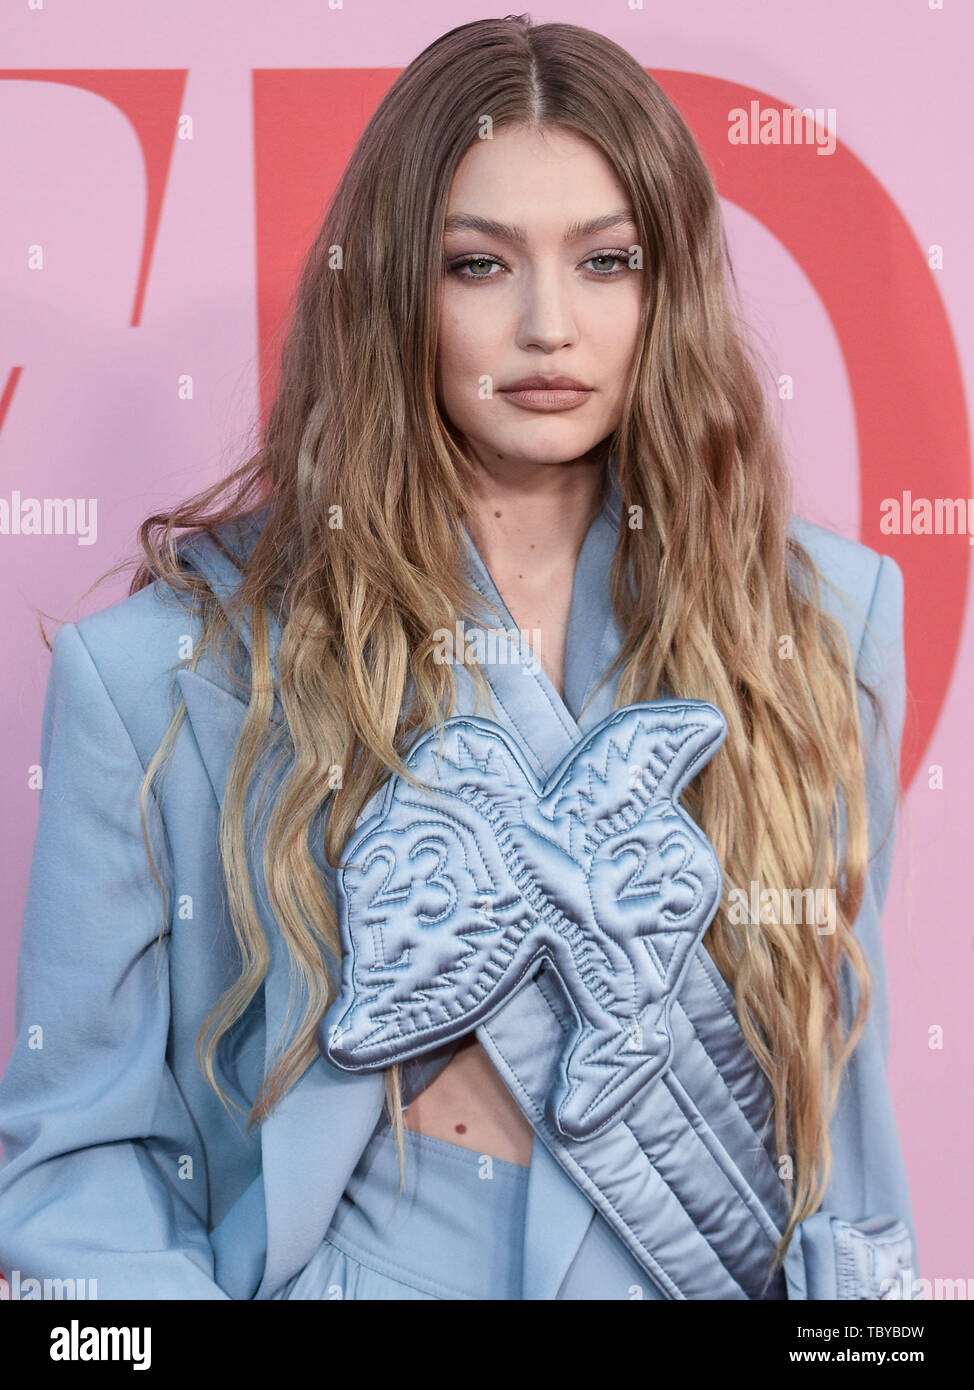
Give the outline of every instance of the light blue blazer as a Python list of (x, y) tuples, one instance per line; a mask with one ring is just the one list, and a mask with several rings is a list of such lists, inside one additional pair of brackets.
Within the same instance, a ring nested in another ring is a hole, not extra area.
[[(199, 635), (198, 619), (157, 583), (56, 633), (43, 717), (40, 758), (44, 782), (19, 959), (16, 1041), (0, 1085), (0, 1270), (26, 1278), (97, 1279), (98, 1298), (269, 1299), (304, 1266), (318, 1246), (383, 1107), (382, 1073), (342, 1071), (322, 1052), (257, 1132), (221, 1104), (197, 1066), (194, 1039), (207, 1012), (236, 976), (235, 952), (217, 846), (217, 824), (229, 760), (245, 707), (219, 670), (204, 660), (195, 673), (179, 667)], [(873, 974), (870, 1022), (847, 1074), (832, 1131), (833, 1173), (822, 1209), (798, 1228), (786, 1265), (788, 1299), (899, 1296), (883, 1276), (917, 1265), (911, 1207), (886, 1075), (887, 1003), (879, 920), (891, 868), (896, 780), (868, 706), (862, 706), (869, 744), (870, 873), (857, 930)], [(675, 1191), (661, 1155), (641, 1188), (617, 1189), (625, 1157), (576, 1163), (529, 1101), (529, 1070), (544, 1049), (531, 1040), (534, 983), (511, 1010), (477, 1032), (535, 1128), (525, 1228), (524, 1298), (633, 1298), (653, 1298), (754, 1297), (723, 1250), (712, 1282), (677, 1267), (687, 1241), (641, 1222), (648, 1205), (664, 1212)], [(499, 709), (542, 775), (613, 709), (614, 684), (594, 688), (619, 646), (607, 588), (620, 508), (615, 492), (585, 538), (573, 586), (563, 700), (542, 670), (498, 677)], [(898, 751), (904, 711), (901, 574), (891, 559), (798, 520), (793, 524), (825, 578), (825, 601), (844, 624), (862, 676), (884, 700), (892, 747)], [(258, 843), (251, 866), (272, 952), (269, 973), (220, 1060), (220, 1079), (247, 1111), (278, 1040), (288, 994), (288, 969), (263, 886)], [(174, 908), (156, 969), (162, 898), (146, 861), (139, 814), (139, 784), (181, 695), (188, 710), (162, 790)], [(701, 1167), (683, 1201), (709, 1258), (720, 1242), (706, 1224), (726, 1190)], [(206, 541), (186, 547), (187, 557), (225, 597), (240, 577), (230, 560)], [(700, 975), (737, 1038), (732, 996), (715, 970)], [(483, 594), (507, 612), (471, 542), (472, 571)], [(720, 1061), (728, 1075), (745, 1062), (742, 1037)], [(246, 548), (247, 526), (227, 542)], [(742, 1114), (748, 1101), (732, 1077)], [(754, 1218), (772, 1229), (764, 1208)]]

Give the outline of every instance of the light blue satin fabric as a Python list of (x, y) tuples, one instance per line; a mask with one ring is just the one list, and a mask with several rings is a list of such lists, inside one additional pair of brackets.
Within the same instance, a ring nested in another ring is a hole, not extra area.
[[(227, 769), (246, 706), (220, 669), (204, 658), (197, 671), (171, 672), (200, 631), (198, 618), (160, 586), (154, 586), (57, 632), (44, 710), (40, 755), (45, 777), (20, 950), (16, 1041), (0, 1085), (0, 1268), (35, 1277), (96, 1279), (99, 1298), (277, 1299), (311, 1265), (350, 1190), (383, 1110), (382, 1076), (343, 1073), (319, 1055), (259, 1129), (250, 1131), (222, 1105), (196, 1065), (196, 1035), (211, 1006), (237, 976), (235, 950), (216, 847)], [(832, 1129), (833, 1171), (822, 1209), (798, 1229), (787, 1274), (790, 1299), (836, 1296), (835, 1225), (886, 1216), (901, 1219), (915, 1242), (909, 1196), (886, 1074), (887, 1008), (880, 921), (891, 866), (896, 784), (869, 706), (862, 704), (869, 749), (870, 873), (857, 930), (872, 971), (874, 1000), (868, 1027), (847, 1076)], [(568, 1171), (536, 1136), (524, 1199), (521, 1298), (661, 1298), (651, 1276), (593, 1208), (581, 1173)], [(611, 513), (603, 510), (587, 535), (576, 570), (568, 635), (564, 701), (543, 673), (511, 688), (509, 715), (544, 770), (559, 745), (604, 717), (613, 707), (614, 684), (595, 687), (620, 641), (607, 594), (616, 529)], [(902, 579), (893, 561), (806, 523), (793, 525), (827, 580), (823, 600), (845, 628), (862, 676), (883, 695), (893, 748), (898, 748), (903, 718)], [(286, 1032), (289, 973), (256, 854), (250, 868), (272, 955), (265, 982), (218, 1054), (217, 1075), (244, 1114)], [(160, 743), (178, 694), (188, 710), (160, 796), (168, 839), (152, 839), (157, 858), (171, 866), (174, 911), (162, 924), (161, 900), (145, 856), (138, 802), (143, 773)], [(194, 561), (215, 587), (231, 593), (240, 575), (214, 547), (202, 547)], [(254, 843), (258, 850), (281, 772), (273, 775)], [(161, 955), (153, 949), (163, 924)]]

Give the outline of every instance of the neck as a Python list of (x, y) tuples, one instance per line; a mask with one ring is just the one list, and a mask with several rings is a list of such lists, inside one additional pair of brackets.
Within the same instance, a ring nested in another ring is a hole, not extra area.
[(595, 458), (590, 455), (562, 464), (531, 464), (497, 459), (485, 465), (478, 460), (474, 464), (466, 526), (487, 568), (496, 576), (528, 565), (535, 574), (550, 572), (567, 564), (573, 567), (589, 527), (602, 505), (606, 453), (600, 450)]

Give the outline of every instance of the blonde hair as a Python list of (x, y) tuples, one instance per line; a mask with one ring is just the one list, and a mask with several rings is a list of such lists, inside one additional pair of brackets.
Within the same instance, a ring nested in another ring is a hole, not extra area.
[[(205, 1021), (197, 1043), (201, 1067), (225, 1102), (213, 1066), (216, 1047), (241, 1017), (266, 974), (269, 952), (248, 877), (243, 807), (270, 725), (274, 693), (266, 612), (280, 618), (279, 691), (293, 762), (270, 814), (262, 857), (268, 895), (304, 1004), (291, 1035), (267, 1072), (248, 1118), (260, 1122), (318, 1054), (317, 1027), (334, 993), (324, 964), (340, 955), (336, 916), (307, 844), (314, 817), (328, 803), (325, 853), (333, 866), (367, 798), (401, 762), (405, 742), (454, 710), (453, 670), (435, 659), (432, 633), (476, 612), (460, 563), (469, 465), (461, 439), (436, 406), (434, 372), (443, 221), (452, 175), (487, 113), (495, 126), (562, 127), (593, 142), (628, 190), (645, 255), (644, 299), (632, 375), (613, 445), (624, 508), (611, 579), (613, 607), (623, 635), (616, 705), (668, 694), (712, 700), (727, 716), (727, 741), (683, 798), (714, 846), (724, 871), (725, 898), (704, 942), (735, 994), (741, 1029), (771, 1086), (777, 1152), (792, 1159), (789, 1220), (776, 1256), (823, 1197), (831, 1163), (828, 1129), (842, 1069), (864, 1026), (870, 995), (867, 965), (853, 930), (864, 888), (868, 849), (862, 744), (854, 661), (842, 626), (823, 611), (814, 564), (789, 531), (788, 475), (742, 318), (714, 184), (687, 125), (661, 89), (623, 48), (588, 29), (511, 17), (464, 24), (435, 41), (403, 71), (369, 122), (341, 179), (299, 279), (263, 447), (231, 476), (139, 528), (144, 559), (130, 592), (159, 579), (200, 606), (203, 634), (192, 661), (231, 642), (233, 625), (202, 577), (181, 568), (173, 534), (182, 527), (207, 531), (266, 505), (267, 516), (231, 608), (253, 614), (248, 714), (232, 759), (218, 835), (242, 972)], [(835, 889), (837, 929), (828, 935), (775, 922), (735, 926), (728, 913), (727, 892), (751, 884)], [(186, 707), (180, 706), (145, 777), (142, 802), (173, 746)], [(846, 963), (858, 981), (856, 1017), (844, 1029), (839, 982)], [(400, 1072), (387, 1074), (387, 1102), (401, 1140)], [(793, 659), (778, 659), (781, 635), (793, 639)], [(632, 507), (641, 508), (642, 529), (625, 524)], [(341, 507), (341, 530), (328, 526), (332, 507)], [(342, 768), (341, 786), (328, 789), (332, 768)], [(331, 268), (334, 246), (342, 247), (343, 268)]]

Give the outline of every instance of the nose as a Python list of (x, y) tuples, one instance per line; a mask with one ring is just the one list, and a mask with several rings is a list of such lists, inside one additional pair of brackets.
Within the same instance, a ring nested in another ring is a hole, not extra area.
[(523, 294), (516, 336), (518, 348), (539, 348), (548, 353), (573, 345), (578, 341), (578, 326), (571, 298), (568, 274), (559, 265), (537, 264), (522, 281)]

